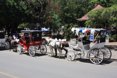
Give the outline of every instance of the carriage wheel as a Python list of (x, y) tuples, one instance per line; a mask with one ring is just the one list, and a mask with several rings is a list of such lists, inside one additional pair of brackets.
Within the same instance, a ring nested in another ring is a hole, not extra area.
[(36, 49), (35, 46), (30, 46), (29, 49), (29, 55), (33, 57), (34, 57), (36, 53)]
[(46, 54), (47, 53), (47, 49), (46, 45), (41, 45), (40, 47), (40, 51), (42, 54)]
[(10, 43), (9, 42), (5, 42), (5, 49), (8, 49), (6, 50), (10, 49)]
[(112, 55), (112, 53), (110, 49), (106, 47), (104, 47), (100, 49), (103, 53), (104, 55), (104, 60), (110, 60)]
[(19, 45), (17, 47), (17, 52), (20, 54), (22, 54), (22, 47), (23, 46)]
[(75, 54), (73, 53), (68, 53), (67, 56), (67, 60), (70, 61), (71, 61), (75, 60)]
[(94, 64), (98, 64), (102, 63), (104, 57), (102, 51), (101, 53), (100, 49), (92, 49), (89, 53), (89, 57), (90, 61)]

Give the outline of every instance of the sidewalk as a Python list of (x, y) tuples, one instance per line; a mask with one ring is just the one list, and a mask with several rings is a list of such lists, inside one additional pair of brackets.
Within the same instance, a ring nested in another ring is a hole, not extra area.
[(108, 43), (104, 44), (107, 46), (117, 47), (117, 42), (110, 42)]

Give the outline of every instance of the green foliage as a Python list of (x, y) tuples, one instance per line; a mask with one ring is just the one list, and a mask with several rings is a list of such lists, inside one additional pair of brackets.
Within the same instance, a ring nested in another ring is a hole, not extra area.
[(89, 1), (91, 5), (99, 4), (105, 7), (110, 7), (112, 5), (117, 3), (117, 0), (91, 0)]
[(105, 19), (102, 19), (101, 14), (103, 10), (104, 9), (99, 9), (101, 10), (95, 10), (97, 11), (93, 10), (88, 13), (89, 20), (87, 20), (85, 24), (86, 24), (86, 26), (100, 27), (104, 27), (103, 24), (105, 21), (102, 21)]
[(59, 15), (54, 12), (52, 14), (51, 12), (52, 18), (52, 22), (51, 20), (52, 26), (52, 28), (54, 32), (57, 31), (55, 32), (59, 31), (59, 30), (61, 27), (61, 19)]
[(28, 28), (29, 27), (29, 23), (23, 23), (19, 24), (18, 28)]
[[(70, 29), (68, 28), (75, 26), (73, 25), (78, 25), (78, 26), (82, 25), (83, 26), (93, 26), (102, 27), (117, 26), (117, 0), (0, 0), (0, 27), (4, 28), (10, 31), (14, 30), (18, 27), (27, 27), (32, 25), (27, 25), (33, 23), (36, 25), (36, 23), (38, 23), (42, 26), (50, 27), (51, 28), (55, 31), (59, 30), (61, 27), (62, 26), (66, 26), (66, 31)], [(85, 24), (78, 21), (76, 19), (80, 18), (86, 14), (88, 13), (89, 18), (90, 18)], [(96, 4), (99, 4), (106, 8), (97, 11), (93, 11), (89, 12), (92, 8), (93, 9)]]
[(105, 28), (103, 27), (117, 26), (117, 5), (113, 5), (113, 6), (106, 8), (94, 11), (89, 12), (88, 14), (89, 20), (87, 20), (85, 24), (88, 25), (92, 26), (92, 27), (96, 26), (97, 27), (101, 27)]
[(110, 27), (111, 26), (117, 26), (117, 5), (114, 5), (108, 9), (110, 9), (109, 13), (110, 12), (111, 13), (107, 15), (110, 15), (109, 20)]
[(116, 42), (117, 40), (117, 34), (113, 34), (115, 35), (111, 35), (109, 39), (110, 42)]
[(60, 12), (59, 1), (61, 0), (48, 0), (48, 5), (46, 9), (46, 14), (45, 18), (46, 16), (45, 25), (46, 27), (50, 27), (53, 32), (58, 32), (61, 27), (61, 21)]
[(82, 16), (86, 13), (87, 13), (89, 8), (85, 8), (88, 7), (88, 0), (81, 0), (83, 1), (79, 0), (61, 0), (61, 12), (62, 10), (61, 14), (62, 20), (64, 24), (69, 24), (73, 23), (74, 24), (78, 23), (76, 19), (81, 17)]
[(65, 26), (64, 31), (64, 38), (68, 40), (67, 41), (71, 39), (72, 37), (73, 39), (73, 35), (74, 35), (72, 31), (71, 30), (72, 26), (73, 28), (73, 24), (67, 25), (69, 24), (65, 24), (64, 28)]
[(42, 26), (44, 22), (44, 20), (47, 2), (46, 0), (2, 0), (0, 6), (1, 6), (0, 13), (0, 25), (3, 25), (0, 27), (5, 27), (6, 31), (7, 29), (9, 33), (11, 31), (17, 29), (18, 25), (23, 23), (24, 22), (33, 23), (37, 24), (35, 23), (40, 23)]

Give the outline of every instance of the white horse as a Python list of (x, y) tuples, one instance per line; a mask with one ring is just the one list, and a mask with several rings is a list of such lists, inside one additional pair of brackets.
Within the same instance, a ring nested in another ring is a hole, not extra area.
[(57, 56), (57, 49), (59, 53), (59, 57), (62, 53), (62, 44), (65, 40), (66, 42), (66, 39), (60, 39), (58, 40), (57, 38), (53, 39), (52, 38), (48, 38), (47, 40), (49, 47), (50, 51), (49, 55), (52, 56)]

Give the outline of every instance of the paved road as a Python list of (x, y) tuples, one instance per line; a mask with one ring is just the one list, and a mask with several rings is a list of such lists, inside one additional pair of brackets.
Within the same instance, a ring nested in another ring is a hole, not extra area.
[(116, 58), (117, 52), (113, 51), (114, 55), (112, 57), (112, 62), (108, 62), (104, 63), (101, 65), (96, 65), (92, 64), (88, 61), (85, 60), (79, 61), (78, 60), (73, 62), (68, 61), (65, 59), (61, 59), (50, 57), (46, 55), (42, 56), (31, 57), (25, 54), (21, 55), (20, 55), (17, 53), (7, 50), (2, 50), (4, 51), (0, 51), (0, 78), (117, 78), (117, 56)]

